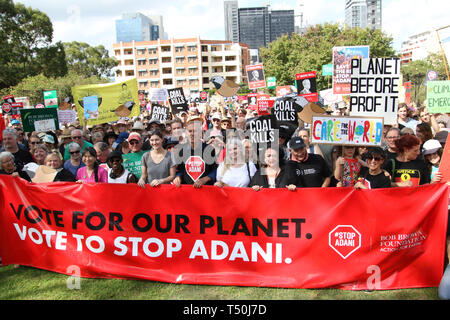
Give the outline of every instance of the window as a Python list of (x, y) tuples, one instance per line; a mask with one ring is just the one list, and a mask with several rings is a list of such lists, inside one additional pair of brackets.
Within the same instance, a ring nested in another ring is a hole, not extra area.
[(140, 70), (142, 71), (138, 71), (139, 76), (142, 77), (147, 76), (147, 70)]
[(176, 57), (176, 63), (184, 63), (185, 57)]
[(197, 61), (197, 57), (195, 56), (190, 56), (192, 57), (188, 57), (188, 62), (196, 62)]
[(176, 69), (176, 73), (177, 75), (181, 75), (185, 73), (185, 69), (183, 68), (179, 69)]
[(208, 62), (209, 60), (208, 56), (202, 56), (202, 62)]
[(150, 74), (151, 76), (155, 76), (158, 75), (159, 71), (160, 70), (150, 70)]
[(193, 52), (197, 50), (197, 46), (190, 45), (189, 47), (188, 45), (188, 50), (189, 52)]
[(157, 49), (155, 48), (149, 48), (148, 50), (149, 54), (156, 54), (157, 53)]
[(182, 47), (175, 47), (175, 52), (183, 52), (184, 50), (184, 46), (180, 46)]
[(157, 64), (157, 59), (156, 58), (154, 59), (149, 59), (149, 64)]
[(146, 65), (146, 60), (144, 59), (140, 60), (138, 60), (138, 64), (139, 66)]

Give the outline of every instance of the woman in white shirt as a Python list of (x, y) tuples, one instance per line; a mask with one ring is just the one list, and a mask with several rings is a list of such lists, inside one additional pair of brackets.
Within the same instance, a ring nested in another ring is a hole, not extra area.
[(238, 187), (247, 187), (249, 184), (251, 179), (257, 170), (256, 166), (251, 162), (245, 162), (245, 149), (241, 140), (237, 138), (231, 138), (226, 145), (226, 153), (225, 160), (219, 164), (217, 171), (216, 181), (215, 185), (221, 187), (225, 186)]

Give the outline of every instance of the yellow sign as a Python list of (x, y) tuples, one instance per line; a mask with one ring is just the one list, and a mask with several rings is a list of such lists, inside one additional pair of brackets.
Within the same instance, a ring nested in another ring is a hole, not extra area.
[(81, 124), (86, 120), (88, 125), (94, 125), (118, 121), (122, 117), (127, 117), (131, 118), (140, 114), (140, 107), (138, 94), (137, 82), (135, 78), (127, 81), (113, 83), (84, 85), (78, 86), (72, 88), (72, 93), (76, 107), (77, 114)]

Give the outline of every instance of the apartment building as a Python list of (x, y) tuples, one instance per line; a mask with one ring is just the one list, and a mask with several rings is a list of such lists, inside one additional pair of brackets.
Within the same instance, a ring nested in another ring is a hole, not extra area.
[(238, 83), (246, 83), (246, 75), (245, 68), (250, 62), (250, 49), (248, 45), (231, 41), (215, 40), (203, 40), (199, 38), (176, 39), (149, 41), (142, 41), (122, 42), (113, 44), (114, 57), (119, 60), (119, 64), (115, 69), (116, 81), (121, 81), (136, 77), (138, 82), (138, 89), (147, 92), (152, 88), (159, 88), (164, 87), (169, 88), (182, 87), (187, 95), (209, 89), (213, 89), (214, 85), (210, 82), (210, 78), (218, 75)]

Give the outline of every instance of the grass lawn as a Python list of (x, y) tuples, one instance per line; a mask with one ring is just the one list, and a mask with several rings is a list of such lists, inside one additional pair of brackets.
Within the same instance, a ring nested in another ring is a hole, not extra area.
[(333, 289), (293, 289), (271, 288), (224, 286), (192, 285), (174, 284), (150, 281), (106, 279), (93, 279), (81, 278), (80, 283), (80, 289), (68, 289), (67, 284), (68, 276), (56, 273), (23, 266), (16, 268), (12, 266), (0, 267), (0, 300), (134, 300), (439, 300), (438, 293), (438, 288), (429, 288), (375, 291), (370, 292), (360, 291), (352, 291)]

